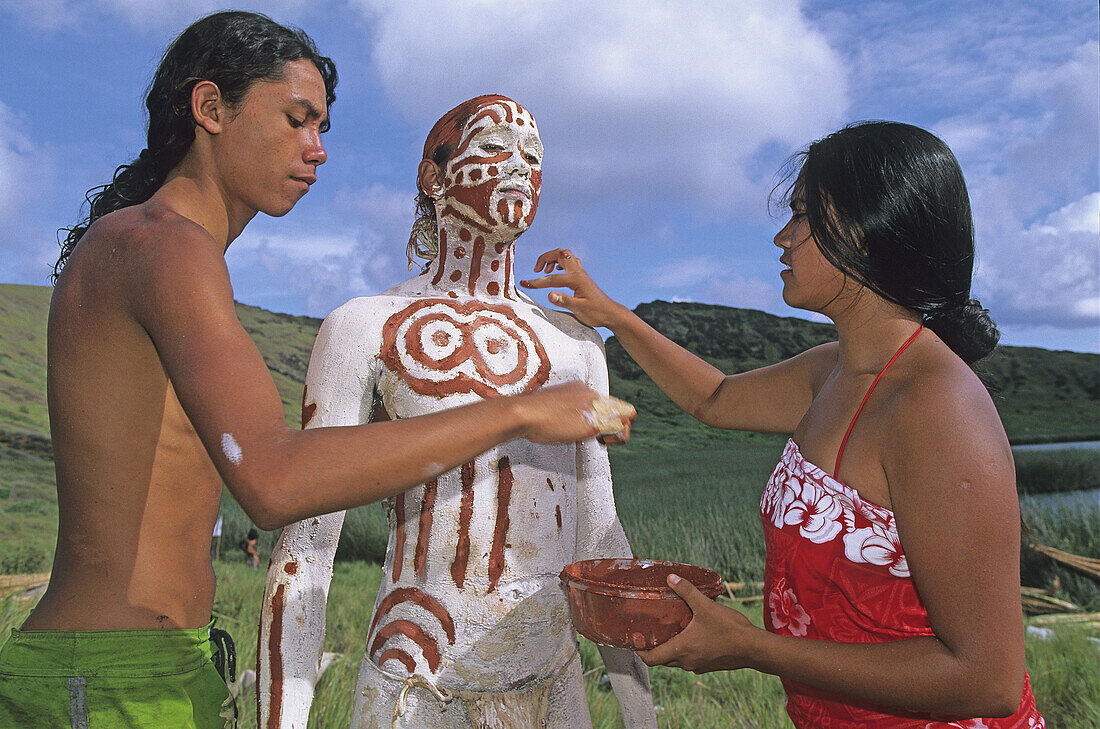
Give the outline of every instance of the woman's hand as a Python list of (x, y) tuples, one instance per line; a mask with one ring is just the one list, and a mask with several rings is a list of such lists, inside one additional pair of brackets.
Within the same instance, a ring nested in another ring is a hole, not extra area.
[[(535, 263), (534, 271), (549, 274), (537, 279), (520, 281), (521, 285), (532, 289), (566, 287), (574, 292), (572, 296), (553, 291), (549, 293), (548, 299), (551, 303), (567, 309), (586, 325), (594, 327), (600, 326), (613, 328), (624, 312), (629, 313), (627, 309), (606, 295), (594, 282), (584, 270), (579, 260), (567, 249), (556, 249), (542, 254)], [(560, 269), (565, 273), (552, 273)]]
[(720, 605), (704, 595), (687, 580), (671, 574), (667, 583), (693, 610), (693, 619), (684, 630), (666, 642), (648, 651), (638, 651), (637, 655), (648, 665), (667, 665), (700, 674), (718, 670), (728, 670), (747, 667), (747, 646), (760, 630), (738, 611)]

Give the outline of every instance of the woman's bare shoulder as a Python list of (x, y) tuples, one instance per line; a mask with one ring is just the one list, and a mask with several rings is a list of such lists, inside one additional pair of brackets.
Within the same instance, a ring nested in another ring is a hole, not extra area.
[(996, 407), (986, 387), (976, 373), (936, 338), (914, 353), (897, 372), (890, 389), (885, 431), (898, 452), (921, 452), (942, 460), (956, 458), (1010, 464), (1009, 444)]

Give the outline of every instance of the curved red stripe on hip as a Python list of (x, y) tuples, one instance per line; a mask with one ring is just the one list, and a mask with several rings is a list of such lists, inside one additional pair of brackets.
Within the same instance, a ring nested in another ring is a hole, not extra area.
[(399, 660), (405, 667), (409, 674), (415, 673), (415, 659), (403, 649), (391, 648), (382, 652), (378, 659), (376, 665), (380, 667), (388, 660), (393, 659)]
[(437, 672), (441, 657), (437, 644), (434, 638), (425, 631), (419, 625), (407, 620), (396, 620), (387, 624), (380, 629), (371, 645), (370, 652), (372, 656), (380, 650), (387, 640), (396, 635), (403, 635), (408, 638), (419, 647), (432, 673)]
[(405, 587), (395, 589), (385, 596), (379, 604), (367, 635), (372, 634), (381, 618), (387, 614), (398, 605), (407, 602), (415, 604), (423, 608), (435, 617), (440, 623), (448, 639), (448, 643), (454, 645), (456, 638), (456, 628), (452, 618), (446, 608), (434, 598), (416, 587)]

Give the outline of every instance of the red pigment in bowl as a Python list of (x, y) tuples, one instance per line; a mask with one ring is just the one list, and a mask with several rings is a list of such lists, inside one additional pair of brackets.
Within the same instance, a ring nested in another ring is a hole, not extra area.
[(574, 626), (583, 636), (599, 644), (632, 649), (650, 649), (670, 639), (688, 625), (692, 617), (691, 609), (666, 583), (667, 576), (674, 573), (690, 582), (711, 600), (724, 590), (721, 576), (709, 569), (672, 562), (637, 559), (597, 559), (572, 563), (562, 570), (559, 577), (565, 586)]

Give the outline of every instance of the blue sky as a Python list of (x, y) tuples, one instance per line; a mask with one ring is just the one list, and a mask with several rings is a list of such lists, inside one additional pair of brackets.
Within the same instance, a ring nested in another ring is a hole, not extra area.
[[(1095, 0), (877, 2), (757, 0), (734, 2), (596, 2), (591, 8), (572, 1), (275, 0), (238, 5), (305, 28), (336, 62), (341, 76), (321, 179), (294, 211), (279, 220), (258, 216), (226, 254), (238, 300), (278, 311), (322, 316), (349, 298), (378, 292), (408, 276), (404, 250), (413, 216), (414, 177), (424, 136), (437, 117), (463, 99), (486, 92), (506, 93), (530, 109), (537, 119), (546, 149), (539, 215), (516, 249), (521, 271), (548, 247), (570, 246), (607, 292), (630, 305), (659, 298), (755, 308), (786, 316), (809, 316), (782, 304), (777, 250), (770, 242), (781, 221), (770, 216), (765, 200), (784, 160), (803, 145), (855, 119), (890, 118), (927, 127), (944, 138), (960, 158), (970, 189), (977, 227), (978, 259), (974, 293), (991, 309), (1007, 344), (1100, 352), (1100, 20)], [(4, 0), (0, 20), (6, 29), (0, 62), (0, 282), (44, 284), (56, 255), (56, 229), (76, 222), (83, 195), (144, 147), (143, 93), (164, 47), (191, 20), (224, 6), (202, 0), (163, 3), (146, 0)]]

